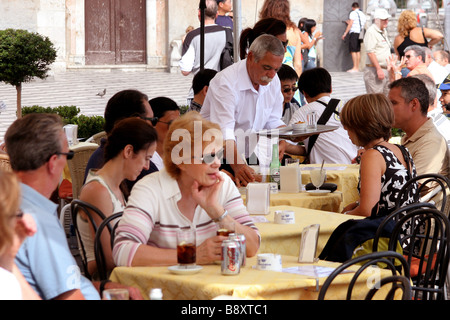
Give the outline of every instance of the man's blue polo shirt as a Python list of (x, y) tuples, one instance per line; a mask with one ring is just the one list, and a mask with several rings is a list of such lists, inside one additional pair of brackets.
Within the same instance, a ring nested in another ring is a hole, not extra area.
[(52, 299), (68, 291), (76, 289), (80, 289), (87, 300), (96, 300), (100, 299), (98, 292), (90, 281), (80, 274), (80, 270), (76, 262), (69, 249), (66, 236), (58, 218), (57, 211), (57, 205), (27, 185), (21, 183), (22, 199), (21, 208), (23, 212), (31, 214), (35, 220), (37, 225), (37, 230), (36, 234), (26, 239), (22, 245), (16, 257), (16, 263), (27, 281), (42, 298), (47, 300)]

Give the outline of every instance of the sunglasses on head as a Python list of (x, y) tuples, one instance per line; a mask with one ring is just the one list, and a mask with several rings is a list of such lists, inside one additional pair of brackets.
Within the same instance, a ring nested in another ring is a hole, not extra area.
[(294, 92), (298, 90), (298, 87), (294, 87), (290, 88), (287, 88), (283, 89), (284, 94), (285, 93), (289, 93), (290, 91)]

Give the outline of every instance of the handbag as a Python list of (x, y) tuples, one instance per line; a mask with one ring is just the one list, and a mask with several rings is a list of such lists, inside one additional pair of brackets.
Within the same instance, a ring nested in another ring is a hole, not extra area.
[(361, 22), (359, 13), (357, 11), (358, 19), (359, 19), (360, 27), (359, 40), (363, 40), (364, 38), (365, 33), (366, 31), (365, 27), (361, 25)]

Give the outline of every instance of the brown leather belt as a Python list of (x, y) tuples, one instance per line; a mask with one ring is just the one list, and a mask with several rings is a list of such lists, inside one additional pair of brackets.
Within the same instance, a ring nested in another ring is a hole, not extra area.
[[(376, 67), (372, 64), (366, 64), (367, 67)], [(380, 68), (385, 69), (387, 69), (387, 66), (380, 66)]]

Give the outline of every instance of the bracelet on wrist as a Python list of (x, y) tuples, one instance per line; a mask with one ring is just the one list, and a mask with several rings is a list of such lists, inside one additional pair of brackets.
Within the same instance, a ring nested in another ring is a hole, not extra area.
[(224, 211), (224, 212), (220, 217), (212, 219), (214, 222), (219, 222), (223, 220), (228, 214), (227, 210)]

